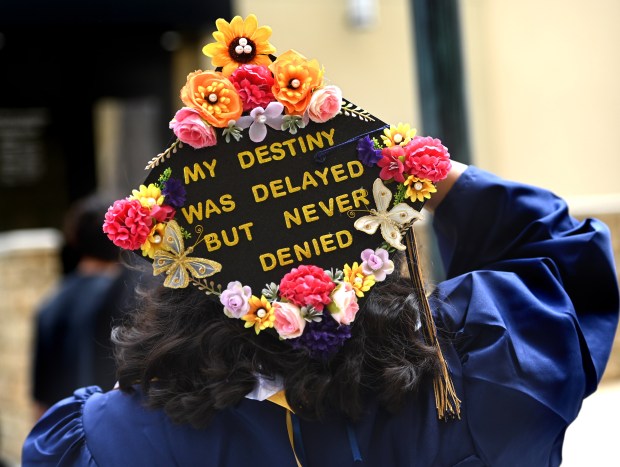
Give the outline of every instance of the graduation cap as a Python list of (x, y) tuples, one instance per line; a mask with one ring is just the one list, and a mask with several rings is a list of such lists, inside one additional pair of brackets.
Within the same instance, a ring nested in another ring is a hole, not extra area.
[[(450, 167), (449, 153), (437, 138), (417, 136), (409, 124), (390, 125), (343, 97), (339, 87), (325, 84), (321, 65), (292, 49), (277, 56), (268, 40), (272, 29), (259, 25), (254, 14), (244, 20), (238, 16), (229, 23), (221, 19), (216, 22), (215, 42), (205, 46), (202, 52), (211, 57), (215, 70), (190, 72), (180, 95), (183, 104), (169, 124), (176, 138), (169, 147), (146, 164), (148, 174), (143, 184), (128, 197), (115, 202), (106, 215), (104, 230), (116, 245), (136, 252), (153, 262), (153, 274), (161, 276), (165, 287), (180, 288), (192, 286), (220, 300), (226, 317), (236, 319), (252, 333), (267, 332), (309, 352), (310, 358), (327, 359), (336, 353), (351, 335), (351, 327), (373, 287), (394, 271), (393, 253), (406, 249), (409, 267), (429, 321), (426, 338), (441, 353), (421, 280), (412, 226), (425, 202), (436, 191), (435, 183), (445, 177)], [(444, 362), (444, 378), (435, 384), (440, 412), (458, 412), (458, 402)]]

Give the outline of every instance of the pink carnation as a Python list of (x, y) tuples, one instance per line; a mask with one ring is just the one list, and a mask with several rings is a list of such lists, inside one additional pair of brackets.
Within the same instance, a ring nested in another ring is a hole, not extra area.
[(329, 275), (322, 269), (318, 267), (310, 265), (302, 265), (297, 268), (294, 268), (281, 279), (280, 286), (280, 293), (282, 297), (299, 306), (312, 306), (321, 312), (330, 301), (330, 294), (335, 286)]
[(170, 121), (169, 126), (180, 141), (189, 145), (196, 149), (202, 148), (215, 145), (217, 142), (216, 134), (212, 126), (208, 125), (201, 117), (197, 111), (188, 107), (184, 107), (177, 111), (174, 118)]
[(313, 92), (307, 111), (309, 119), (317, 123), (323, 123), (335, 117), (340, 112), (342, 100), (342, 91), (336, 86), (330, 85)]
[(306, 322), (304, 318), (302, 317), (300, 308), (291, 303), (283, 302), (273, 302), (274, 316), (275, 316), (274, 327), (282, 339), (289, 339), (296, 338), (302, 335)]
[(271, 88), (274, 82), (274, 78), (268, 68), (258, 65), (246, 64), (238, 67), (230, 76), (230, 80), (237, 90), (243, 104), (243, 111), (249, 111), (257, 107), (261, 107), (265, 108), (269, 103), (275, 101)]
[(124, 249), (131, 250), (139, 249), (149, 236), (151, 229), (152, 221), (148, 208), (142, 206), (139, 200), (122, 199), (115, 201), (113, 205), (109, 208), (105, 216), (103, 230), (114, 244)]
[(433, 182), (438, 182), (446, 177), (451, 167), (450, 156), (446, 147), (442, 144), (440, 140), (429, 137), (416, 136), (404, 147), (406, 154), (405, 165), (405, 169), (407, 173), (421, 179), (427, 179)]

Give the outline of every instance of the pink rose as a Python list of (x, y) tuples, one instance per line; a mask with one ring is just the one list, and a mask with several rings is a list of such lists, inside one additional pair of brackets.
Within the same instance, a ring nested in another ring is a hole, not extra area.
[(274, 302), (273, 305), (274, 313), (275, 317), (274, 326), (280, 337), (284, 339), (290, 339), (299, 337), (303, 333), (306, 323), (305, 319), (301, 316), (301, 312), (300, 308), (291, 303), (285, 302)]
[(109, 208), (105, 215), (105, 220), (103, 226), (103, 230), (114, 244), (124, 249), (131, 250), (137, 250), (144, 244), (150, 234), (151, 230), (152, 220), (150, 214), (149, 208), (143, 207), (139, 200), (135, 199), (123, 199), (115, 201)]
[(316, 266), (308, 265), (302, 265), (297, 268), (294, 268), (281, 279), (280, 286), (280, 295), (298, 306), (312, 306), (321, 312), (330, 301), (329, 296), (335, 286), (329, 275), (322, 269)]
[(307, 111), (310, 119), (311, 120), (317, 123), (323, 123), (335, 117), (340, 112), (342, 100), (342, 91), (337, 86), (329, 85), (317, 90), (313, 92)]
[(332, 318), (342, 325), (348, 325), (353, 322), (359, 309), (355, 292), (351, 284), (347, 282), (342, 282), (334, 290), (331, 296), (331, 303), (326, 306)]
[(224, 306), (224, 314), (230, 318), (236, 318), (238, 319), (247, 314), (250, 308), (249, 301), (252, 295), (251, 288), (248, 286), (243, 286), (239, 281), (229, 282), (226, 290), (221, 293), (220, 297), (220, 301)]
[(246, 64), (238, 67), (229, 78), (237, 90), (243, 104), (243, 111), (250, 111), (256, 107), (261, 107), (265, 108), (269, 103), (275, 101), (271, 88), (274, 82), (274, 78), (268, 68), (264, 66), (250, 64)]
[(407, 174), (412, 175), (420, 179), (427, 179), (434, 183), (445, 178), (451, 167), (450, 156), (446, 147), (442, 144), (440, 140), (429, 137), (415, 136), (404, 148), (406, 153), (405, 164), (405, 170)]
[(184, 107), (177, 111), (174, 118), (170, 121), (169, 126), (180, 141), (189, 145), (196, 149), (202, 148), (215, 145), (217, 141), (215, 132), (212, 126), (208, 125), (201, 117), (197, 111), (188, 107)]
[(375, 277), (375, 281), (380, 282), (385, 280), (386, 276), (394, 271), (394, 263), (390, 260), (388, 251), (382, 248), (378, 248), (375, 252), (371, 249), (366, 249), (361, 253), (362, 265), (362, 272), (366, 275), (372, 275)]
[(158, 223), (163, 223), (168, 221), (174, 218), (176, 212), (175, 209), (170, 206), (166, 205), (158, 205), (156, 204), (150, 207), (150, 214), (153, 219)]

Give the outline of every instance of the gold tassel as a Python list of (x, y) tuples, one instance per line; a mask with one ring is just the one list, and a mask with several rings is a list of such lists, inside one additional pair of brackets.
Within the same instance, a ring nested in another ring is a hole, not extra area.
[(445, 360), (440, 347), (437, 337), (437, 332), (424, 286), (422, 277), (422, 271), (419, 259), (414, 230), (413, 225), (405, 237), (407, 252), (407, 263), (414, 288), (419, 294), (420, 301), (425, 317), (424, 337), (428, 344), (433, 346), (436, 350), (438, 355), (442, 373), (434, 378), (434, 394), (439, 418), (444, 420), (455, 417), (460, 418), (460, 406), (461, 402), (457, 395)]

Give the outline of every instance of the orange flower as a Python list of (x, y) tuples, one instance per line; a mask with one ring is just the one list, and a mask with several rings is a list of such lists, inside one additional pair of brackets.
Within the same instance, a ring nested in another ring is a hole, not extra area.
[(210, 43), (204, 46), (202, 50), (206, 56), (212, 57), (212, 63), (214, 67), (223, 67), (222, 72), (225, 76), (229, 76), (242, 64), (253, 64), (267, 66), (272, 62), (268, 54), (273, 54), (277, 51), (268, 41), (272, 31), (269, 26), (258, 27), (256, 15), (249, 14), (244, 21), (241, 16), (235, 16), (230, 23), (221, 18), (216, 21), (217, 30), (212, 34), (217, 42)]
[(277, 58), (269, 67), (274, 76), (274, 84), (272, 87), (272, 92), (276, 99), (284, 105), (289, 115), (299, 115), (303, 114), (310, 102), (312, 91), (323, 85), (323, 69), (315, 59), (309, 60), (304, 56), (293, 50), (289, 50)]
[(242, 102), (233, 84), (220, 72), (198, 70), (188, 75), (186, 84), (181, 90), (180, 98), (185, 105), (196, 110), (205, 121), (214, 127), (225, 128), (230, 120), (236, 120), (242, 115)]

